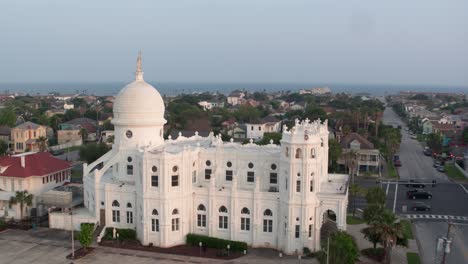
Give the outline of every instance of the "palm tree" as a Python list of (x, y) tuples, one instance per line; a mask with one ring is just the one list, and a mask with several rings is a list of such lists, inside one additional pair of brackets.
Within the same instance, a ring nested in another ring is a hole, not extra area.
[(39, 143), (39, 151), (42, 152), (46, 151), (48, 146), (48, 139), (46, 138), (47, 137), (41, 136), (37, 138), (37, 142)]
[(16, 191), (15, 196), (11, 197), (9, 201), (10, 206), (12, 205), (19, 204), (20, 206), (20, 218), (23, 219), (23, 217), (24, 205), (29, 206), (31, 206), (32, 205), (33, 195), (28, 193), (28, 191), (24, 190), (26, 191)]
[(358, 165), (358, 158), (359, 156), (357, 152), (353, 150), (349, 150), (344, 153), (343, 154), (345, 162), (345, 165), (348, 169), (348, 173), (351, 177), (352, 181), (353, 184), (354, 182), (354, 175), (356, 171), (356, 169)]
[(390, 254), (391, 248), (395, 246), (399, 240), (404, 239), (403, 229), (401, 224), (393, 213), (386, 209), (380, 216), (378, 221), (374, 222), (373, 226), (375, 233), (379, 235), (380, 240), (385, 250), (385, 254), (384, 263), (390, 264)]
[(80, 129), (78, 134), (81, 136), (83, 143), (83, 145), (88, 136), (88, 133), (86, 129), (84, 128), (82, 128)]

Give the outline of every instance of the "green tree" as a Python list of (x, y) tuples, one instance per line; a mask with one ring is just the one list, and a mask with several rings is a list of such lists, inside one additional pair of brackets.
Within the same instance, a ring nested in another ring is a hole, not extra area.
[(438, 133), (430, 133), (426, 138), (426, 143), (429, 148), (434, 152), (440, 153), (440, 151), (441, 153), (443, 148), (442, 141), (442, 136)]
[(23, 219), (24, 208), (26, 204), (26, 206), (30, 206), (32, 205), (33, 195), (28, 193), (28, 191), (24, 190), (26, 191), (16, 191), (15, 196), (11, 197), (9, 201), (10, 206), (13, 205), (19, 204), (20, 206), (20, 219)]
[(80, 128), (79, 133), (77, 133), (81, 136), (83, 144), (85, 144), (83, 143), (87, 140), (88, 136), (88, 133), (86, 129), (84, 128)]
[(81, 229), (79, 234), (78, 239), (82, 247), (85, 251), (88, 249), (91, 244), (93, 239), (94, 225), (95, 224), (89, 223), (81, 223), (80, 229)]
[(249, 105), (242, 105), (234, 114), (234, 115), (236, 118), (238, 120), (242, 122), (251, 122), (255, 120), (256, 119), (260, 118), (261, 114), (261, 111), (260, 111), (256, 108)]
[(8, 144), (4, 141), (1, 139), (0, 140), (0, 155), (4, 155), (8, 149)]
[(368, 227), (362, 229), (361, 231), (364, 235), (364, 238), (368, 240), (373, 244), (373, 248), (376, 249), (377, 247), (377, 243), (381, 242), (380, 241), (380, 234), (378, 234), (376, 229), (372, 226), (368, 226)]
[(15, 111), (13, 107), (8, 107), (1, 110), (0, 111), (0, 125), (4, 125), (10, 127), (14, 127), (16, 124), (16, 115)]
[[(343, 231), (336, 231), (330, 235), (329, 248), (328, 252), (329, 256), (329, 263), (334, 264), (354, 264), (358, 260), (359, 254), (359, 250), (357, 245), (353, 237), (347, 233)], [(328, 248), (325, 244), (323, 248)]]
[(41, 136), (37, 138), (37, 140), (39, 147), (39, 151), (41, 152), (45, 152), (47, 150), (48, 144), (48, 140), (45, 136)]
[(341, 155), (343, 156), (345, 163), (345, 165), (348, 171), (348, 173), (351, 177), (351, 182), (354, 183), (354, 176), (356, 175), (358, 167), (358, 160), (359, 156), (357, 152), (353, 150), (348, 150)]
[(376, 186), (368, 189), (366, 195), (366, 200), (369, 205), (375, 204), (383, 207), (385, 204), (386, 200), (386, 196), (385, 192), (382, 187)]
[(273, 144), (280, 144), (280, 140), (282, 139), (282, 135), (281, 133), (271, 132), (266, 132), (268, 133), (264, 133), (263, 138), (258, 142), (256, 143), (259, 145), (265, 145), (270, 144), (270, 140), (273, 140)]
[(329, 158), (329, 169), (330, 167), (331, 171), (335, 171), (337, 167), (337, 162), (339, 158), (342, 154), (342, 149), (341, 145), (337, 140), (333, 139), (329, 139), (328, 146), (329, 146), (329, 150), (328, 154)]
[(323, 121), (328, 118), (327, 117), (326, 113), (322, 108), (314, 106), (315, 105), (308, 105), (305, 110), (304, 113), (304, 117), (309, 119), (313, 121), (319, 119), (322, 121)]
[(405, 239), (403, 232), (403, 229), (401, 224), (393, 213), (388, 210), (384, 210), (380, 217), (379, 221), (372, 224), (372, 228), (374, 228), (374, 232), (379, 235), (380, 241), (382, 243), (385, 250), (385, 254), (384, 263), (391, 263), (390, 256), (391, 256), (390, 252), (391, 248), (397, 245), (398, 241)]
[(100, 144), (92, 143), (91, 144), (83, 145), (80, 147), (79, 152), (80, 160), (85, 161), (89, 164), (93, 162), (109, 151), (110, 148), (104, 143), (98, 143)]
[(81, 115), (79, 111), (75, 109), (68, 109), (63, 116), (63, 121), (67, 122), (68, 121), (72, 120), (76, 118), (79, 118)]

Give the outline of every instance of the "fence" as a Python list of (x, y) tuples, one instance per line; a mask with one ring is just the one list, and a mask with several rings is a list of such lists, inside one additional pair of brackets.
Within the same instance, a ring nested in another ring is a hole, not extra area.
[(54, 151), (68, 148), (76, 146), (80, 146), (82, 145), (82, 141), (80, 138), (80, 140), (68, 142), (63, 144), (52, 146), (48, 148), (53, 151)]

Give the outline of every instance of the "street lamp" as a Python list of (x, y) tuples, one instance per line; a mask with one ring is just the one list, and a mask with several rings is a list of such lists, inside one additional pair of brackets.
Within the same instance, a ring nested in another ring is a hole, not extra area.
[(227, 246), (228, 256), (229, 258), (230, 252), (230, 245), (229, 244)]
[(72, 213), (72, 209), (70, 206), (69, 211), (71, 227), (71, 232), (72, 248), (72, 252), (71, 256), (73, 260), (75, 258), (74, 241), (74, 231), (73, 222)]
[(202, 245), (203, 245), (201, 241), (199, 243), (199, 247), (200, 257), (202, 253)]

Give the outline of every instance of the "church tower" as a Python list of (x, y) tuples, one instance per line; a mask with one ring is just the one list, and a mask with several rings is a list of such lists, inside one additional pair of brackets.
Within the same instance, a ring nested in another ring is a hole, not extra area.
[(283, 235), (288, 238), (282, 241), (284, 244), (279, 246), (286, 252), (301, 252), (306, 244), (312, 251), (315, 247), (314, 242), (314, 235), (315, 209), (318, 205), (317, 194), (320, 190), (321, 183), (327, 181), (328, 173), (328, 134), (327, 121), (320, 123), (320, 119), (312, 122), (307, 119), (301, 122), (295, 120), (295, 126), (288, 131), (286, 125), (283, 129), (283, 136), (281, 142), (282, 152), (281, 154), (280, 165), (283, 180), (280, 184), (280, 206), (281, 214), (287, 216), (279, 222), (279, 235)]

